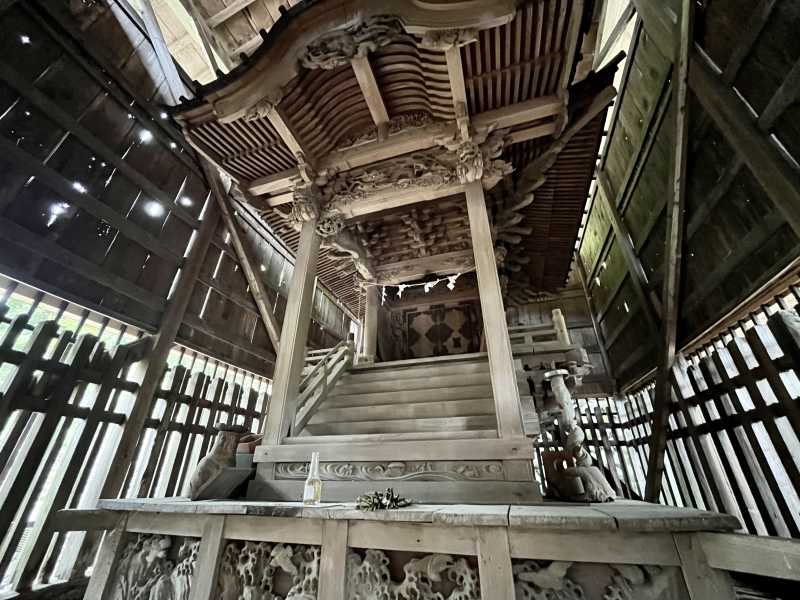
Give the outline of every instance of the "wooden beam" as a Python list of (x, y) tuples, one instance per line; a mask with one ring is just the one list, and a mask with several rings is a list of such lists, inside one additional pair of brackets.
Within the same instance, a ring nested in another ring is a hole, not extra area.
[(245, 42), (234, 49), (232, 53), (234, 56), (238, 57), (242, 54), (248, 55), (252, 54), (255, 50), (261, 44), (263, 40), (260, 34), (256, 34)]
[(243, 10), (254, 2), (256, 0), (235, 0), (234, 2), (215, 13), (208, 18), (206, 22), (210, 28), (214, 28), (218, 26)]
[[(570, 84), (570, 77), (572, 73), (573, 62), (580, 43), (580, 27), (584, 12), (584, 0), (575, 0), (571, 6), (568, 29), (565, 41), (566, 54), (562, 68), (563, 69), (560, 80), (559, 89), (559, 94), (565, 93)], [(562, 122), (566, 124), (565, 118)]]
[(378, 136), (378, 141), (385, 139), (388, 133), (388, 129), (389, 117), (376, 80), (367, 56), (357, 56), (351, 58), (351, 65), (377, 130)]
[[(144, 375), (137, 395), (121, 433), (113, 461), (114, 468), (110, 470), (99, 495), (103, 498), (115, 498), (122, 490), (128, 470), (132, 467), (139, 440), (155, 403), (155, 397), (161, 382), (168, 357), (189, 304), (195, 284), (204, 265), (206, 255), (218, 225), (220, 215), (216, 203), (208, 203), (189, 256), (184, 261), (177, 284), (162, 317), (159, 330), (154, 337), (153, 348), (143, 363)], [(145, 20), (148, 34), (155, 45), (167, 47), (148, 1), (143, 2), (152, 18)], [(179, 98), (184, 90), (182, 80), (167, 76), (174, 97)], [(176, 70), (171, 57), (156, 54), (163, 70)], [(214, 178), (209, 182), (212, 187), (222, 185)]]
[(278, 135), (296, 158), (300, 155), (305, 156), (306, 160), (311, 160), (314, 158), (309, 156), (302, 145), (280, 110), (277, 106), (274, 106), (267, 111), (267, 119), (275, 130)]
[[(175, 202), (175, 198), (170, 198), (144, 174), (133, 168), (129, 162), (120, 157), (119, 153), (106, 145), (104, 141), (98, 138), (62, 108), (15, 71), (9, 64), (2, 60), (0, 64), (0, 77), (50, 119), (81, 141), (94, 153), (112, 165), (149, 195), (159, 202), (165, 211), (169, 211), (193, 228), (199, 227), (199, 221), (185, 208)], [(141, 130), (151, 133), (150, 129), (144, 128)]]
[[(280, 327), (274, 314), (274, 309), (269, 298), (269, 292), (260, 276), (256, 263), (243, 232), (236, 220), (235, 211), (225, 190), (218, 185), (213, 185), (212, 191), (219, 206), (221, 215), (226, 228), (230, 235), (238, 260), (249, 286), (249, 289), (257, 308), (271, 343), (277, 354), (279, 348), (280, 334)], [(206, 167), (208, 179), (214, 178), (215, 174), (211, 172), (212, 167)]]
[(796, 236), (800, 237), (800, 175), (785, 159), (766, 133), (759, 128), (757, 121), (731, 87), (724, 83), (700, 51), (694, 50), (692, 54), (689, 84), (701, 104), (731, 145), (741, 157), (774, 204), (783, 214)]
[(15, 164), (27, 173), (36, 177), (39, 182), (49, 188), (70, 204), (80, 208), (97, 218), (105, 221), (129, 239), (136, 242), (173, 265), (180, 265), (183, 259), (159, 239), (132, 221), (128, 220), (107, 204), (98, 200), (93, 195), (83, 191), (81, 182), (72, 182), (4, 137), (0, 137), (0, 152), (4, 159)]
[(377, 283), (392, 285), (433, 275), (447, 275), (468, 270), (474, 266), (473, 250), (461, 250), (404, 261), (381, 264), (375, 268)]
[[(457, 130), (454, 123), (437, 124), (406, 130), (390, 136), (384, 140), (366, 144), (350, 149), (333, 152), (320, 159), (317, 165), (318, 170), (344, 171), (393, 158), (398, 156), (439, 146), (441, 140), (455, 135)], [(499, 109), (484, 112), (472, 117), (472, 123), (477, 127), (509, 128), (559, 115), (563, 109), (563, 102), (555, 96), (546, 96), (518, 103)], [(248, 184), (244, 184), (250, 194), (255, 196), (289, 190), (301, 178), (298, 169), (289, 170), (254, 180)], [(554, 124), (539, 124), (519, 132), (511, 133), (520, 141), (550, 134)]]
[[(595, 70), (600, 67), (614, 45), (619, 39), (626, 29), (628, 24), (636, 13), (634, 5), (628, 0), (627, 4), (612, 30), (606, 39), (600, 51), (595, 55), (594, 62), (594, 66)], [(628, 59), (633, 60), (632, 55)]]
[(672, 185), (671, 195), (667, 203), (667, 227), (665, 243), (665, 262), (662, 298), (663, 307), (662, 322), (662, 347), (655, 391), (655, 403), (653, 416), (645, 495), (648, 501), (657, 503), (661, 492), (669, 414), (672, 401), (672, 369), (675, 361), (678, 323), (680, 316), (680, 284), (683, 243), (685, 231), (684, 222), (687, 181), (688, 127), (688, 105), (690, 66), (690, 55), (693, 39), (694, 2), (690, 0), (681, 0), (680, 36), (673, 68), (673, 104), (675, 112), (675, 134)]
[(612, 198), (611, 185), (605, 172), (600, 170), (597, 175), (597, 181), (602, 191), (599, 195), (603, 200), (603, 206), (609, 215), (617, 244), (623, 254), (634, 289), (636, 295), (648, 326), (653, 335), (658, 336), (660, 329), (658, 311), (648, 293), (648, 281), (643, 267), (634, 247), (632, 238)]
[(461, 58), (461, 51), (459, 45), (455, 45), (445, 49), (445, 56), (457, 126), (459, 132), (462, 140), (467, 140), (471, 138), (470, 124), (465, 83)]
[(453, 183), (439, 186), (434, 188), (420, 187), (405, 189), (390, 188), (358, 200), (334, 200), (330, 206), (333, 210), (337, 210), (348, 219), (403, 206), (424, 202), (460, 193), (465, 189), (461, 183)]
[[(180, 103), (180, 95), (190, 99), (191, 94), (186, 89), (181, 79), (166, 42), (163, 36), (160, 32), (160, 28), (152, 5), (151, 0), (141, 0), (140, 4), (142, 11), (142, 16), (149, 38), (149, 40), (153, 47), (159, 64), (167, 80), (168, 88), (173, 100), (173, 104), (176, 105)], [(160, 35), (153, 35), (153, 31), (158, 31)]]
[(0, 237), (25, 250), (64, 267), (87, 279), (94, 281), (155, 311), (163, 311), (166, 305), (165, 299), (122, 277), (115, 275), (109, 270), (74, 253), (53, 241), (33, 233), (27, 229), (8, 219), (0, 216)]
[(727, 533), (708, 533), (702, 532), (695, 535), (711, 568), (796, 581), (800, 581), (800, 540)]
[[(185, 0), (189, 8), (189, 12), (199, 35), (207, 59), (213, 74), (220, 71), (212, 46), (212, 38), (213, 34), (205, 24), (200, 14), (196, 4), (196, 0)], [(191, 35), (190, 31), (187, 36), (188, 37)]]

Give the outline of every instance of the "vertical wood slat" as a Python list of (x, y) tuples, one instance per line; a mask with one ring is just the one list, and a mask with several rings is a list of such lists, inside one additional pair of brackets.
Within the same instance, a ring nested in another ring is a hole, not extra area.
[(322, 538), (319, 577), (318, 600), (345, 600), (347, 544), (349, 524), (347, 520), (324, 520), (322, 526)]
[(482, 600), (514, 600), (515, 594), (508, 537), (508, 530), (504, 527), (477, 527), (477, 548), (481, 595)]
[(211, 600), (215, 595), (220, 560), (224, 547), (224, 530), (226, 517), (222, 515), (210, 515), (206, 517), (201, 539), (189, 594), (189, 600)]

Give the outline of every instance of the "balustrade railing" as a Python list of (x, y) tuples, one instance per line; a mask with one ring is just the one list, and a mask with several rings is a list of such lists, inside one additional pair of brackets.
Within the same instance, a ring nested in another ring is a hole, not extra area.
[(312, 360), (306, 362), (315, 363), (311, 369), (304, 377), (300, 384), (296, 408), (296, 417), (293, 428), (293, 435), (301, 431), (322, 404), (330, 390), (352, 364), (355, 351), (354, 344), (351, 340), (346, 340), (329, 349), (320, 359), (321, 350), (310, 354)]

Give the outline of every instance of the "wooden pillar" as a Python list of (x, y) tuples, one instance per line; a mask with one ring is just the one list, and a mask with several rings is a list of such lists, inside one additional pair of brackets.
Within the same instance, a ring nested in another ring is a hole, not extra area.
[(498, 427), (498, 437), (505, 438), (522, 437), (523, 433), (520, 403), (513, 358), (496, 264), (490, 225), (481, 181), (468, 183), (464, 186), (478, 283), (480, 301), (483, 318), (484, 333), (489, 357), (490, 370)]
[(676, 354), (678, 324), (680, 317), (680, 288), (684, 227), (688, 141), (689, 59), (693, 38), (693, 19), (694, 3), (690, 0), (682, 0), (679, 36), (673, 70), (674, 76), (673, 85), (675, 112), (675, 139), (673, 161), (672, 192), (667, 204), (667, 229), (665, 243), (665, 259), (663, 288), (662, 335), (661, 358), (656, 379), (655, 398), (645, 495), (647, 501), (658, 502), (662, 485), (668, 421), (672, 399), (672, 370)]
[(316, 230), (316, 219), (303, 222), (282, 328), (273, 381), (273, 390), (268, 412), (263, 444), (279, 444), (288, 433), (295, 411), (295, 405), (301, 374), (305, 359), (305, 347), (312, 310), (316, 269), (321, 239)]
[(377, 354), (377, 338), (378, 318), (379, 296), (377, 286), (367, 286), (366, 291), (366, 302), (364, 324), (363, 358), (368, 362), (375, 361)]

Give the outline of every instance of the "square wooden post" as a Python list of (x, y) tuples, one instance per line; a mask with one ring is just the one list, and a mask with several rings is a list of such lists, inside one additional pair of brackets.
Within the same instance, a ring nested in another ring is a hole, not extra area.
[(280, 344), (277, 356), (273, 382), (273, 389), (268, 410), (263, 444), (279, 444), (287, 434), (295, 413), (295, 407), (301, 375), (305, 359), (305, 348), (313, 304), (314, 286), (320, 243), (320, 236), (316, 230), (316, 220), (310, 220), (303, 223), (281, 331)]
[(364, 328), (363, 357), (365, 361), (370, 362), (375, 360), (377, 353), (378, 307), (379, 305), (378, 288), (375, 286), (367, 286), (366, 291), (366, 303), (364, 321)]
[(494, 247), (482, 184), (478, 181), (464, 185), (475, 262), (481, 308), (483, 317), (484, 334), (488, 353), (493, 393), (498, 426), (498, 436), (502, 438), (523, 437), (522, 417), (514, 363), (495, 258)]

